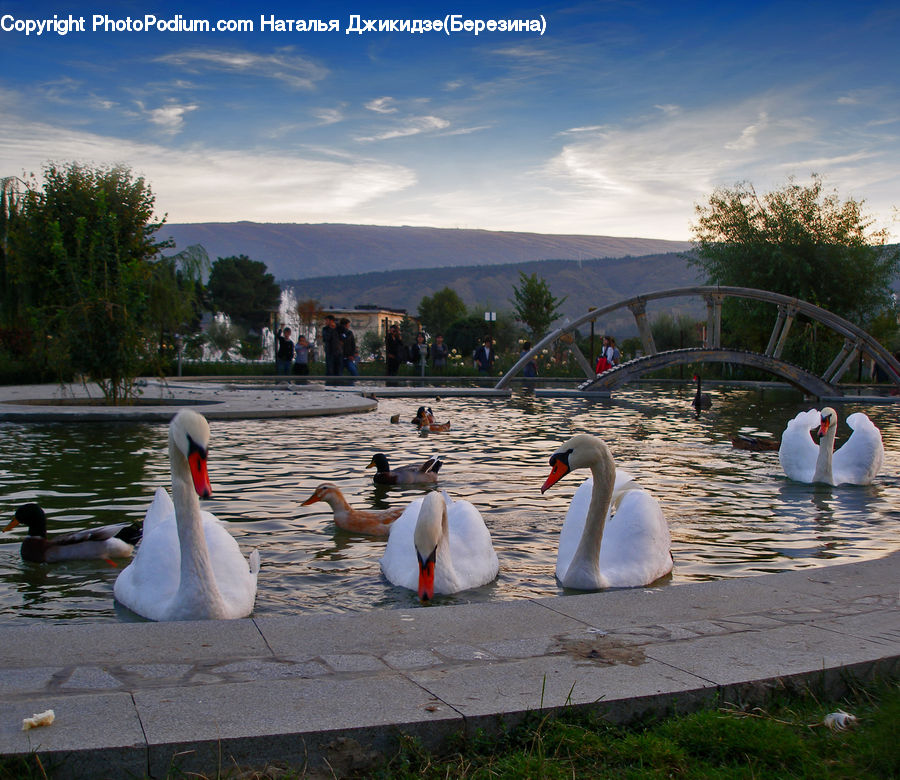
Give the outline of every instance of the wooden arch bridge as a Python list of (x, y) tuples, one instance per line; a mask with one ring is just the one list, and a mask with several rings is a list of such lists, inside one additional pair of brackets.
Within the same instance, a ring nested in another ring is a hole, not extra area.
[[(582, 325), (620, 309), (628, 308), (634, 316), (643, 346), (643, 355), (596, 375), (591, 364), (574, 342), (568, 345), (585, 374), (586, 381), (579, 386), (580, 391), (606, 395), (647, 372), (676, 365), (701, 362), (720, 362), (751, 366), (783, 379), (809, 395), (819, 397), (840, 397), (843, 393), (838, 384), (845, 372), (864, 354), (872, 358), (896, 386), (900, 387), (900, 363), (875, 339), (859, 327), (837, 315), (813, 304), (773, 292), (742, 287), (698, 286), (664, 290), (637, 296), (593, 310), (550, 333), (534, 345), (496, 384), (497, 389), (505, 388), (534, 356), (567, 334), (575, 331)], [(646, 310), (647, 302), (661, 299), (692, 296), (703, 297), (707, 307), (707, 342), (703, 347), (679, 349), (657, 352)], [(773, 304), (777, 311), (771, 335), (765, 352), (761, 353), (725, 347), (721, 345), (721, 312), (723, 300), (729, 297), (745, 298)], [(790, 329), (799, 313), (818, 322), (843, 337), (843, 344), (825, 372), (820, 377), (802, 367), (785, 361), (781, 357)]]

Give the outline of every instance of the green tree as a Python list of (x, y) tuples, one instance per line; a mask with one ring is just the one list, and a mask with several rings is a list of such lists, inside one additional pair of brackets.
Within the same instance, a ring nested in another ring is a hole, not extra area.
[(417, 315), (424, 329), (433, 336), (439, 334), (445, 334), (452, 323), (466, 316), (467, 311), (465, 303), (453, 289), (446, 287), (436, 292), (431, 296), (424, 296), (419, 303)]
[(164, 222), (153, 220), (154, 197), (148, 185), (124, 166), (92, 168), (75, 163), (58, 166), (50, 163), (44, 170), (43, 189), (31, 189), (25, 194), (15, 224), (10, 223), (6, 255), (6, 269), (15, 291), (16, 315), (32, 334), (35, 350), (59, 363), (65, 357), (72, 371), (98, 382), (107, 399), (115, 403), (133, 394), (135, 378), (153, 332), (147, 289), (153, 272), (153, 262), (161, 249), (171, 245), (153, 238)]
[(268, 273), (266, 266), (263, 262), (252, 260), (245, 255), (219, 258), (213, 263), (207, 285), (211, 296), (212, 302), (216, 309), (228, 315), (233, 322), (246, 328), (259, 330), (269, 323), (270, 314), (278, 309), (281, 291), (272, 274)]
[[(752, 185), (744, 183), (714, 191), (707, 205), (696, 205), (697, 223), (691, 227), (699, 247), (688, 260), (705, 272), (708, 283), (759, 288), (806, 300), (862, 325), (889, 304), (891, 283), (900, 268), (900, 250), (886, 248), (887, 230), (872, 231), (873, 220), (863, 213), (863, 203), (851, 198), (842, 202), (836, 192), (825, 193), (821, 177), (813, 175), (811, 184), (803, 186), (790, 179), (785, 187), (759, 197)], [(742, 314), (745, 318), (755, 313), (754, 307), (745, 305)]]
[(553, 296), (545, 280), (534, 273), (529, 276), (519, 271), (520, 285), (513, 288), (514, 298), (510, 301), (513, 302), (516, 319), (524, 325), (528, 335), (532, 341), (537, 341), (548, 331), (550, 326), (561, 314), (560, 307), (565, 301), (567, 296), (560, 299)]

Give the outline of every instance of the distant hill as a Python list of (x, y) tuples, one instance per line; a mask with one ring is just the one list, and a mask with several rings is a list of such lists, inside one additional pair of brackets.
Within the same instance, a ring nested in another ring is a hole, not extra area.
[(652, 239), (487, 231), (481, 230), (330, 224), (292, 224), (234, 222), (226, 223), (167, 224), (158, 232), (158, 238), (174, 238), (177, 251), (193, 244), (201, 244), (212, 258), (243, 254), (264, 263), (277, 280), (302, 279), (327, 275), (358, 274), (373, 271), (409, 270), (465, 266), (499, 265), (551, 259), (584, 260), (590, 258), (638, 256), (689, 250), (691, 243)]
[[(282, 286), (293, 287), (297, 299), (316, 299), (326, 308), (351, 308), (362, 303), (405, 309), (414, 315), (422, 298), (449, 286), (471, 307), (482, 307), (486, 310), (510, 310), (513, 287), (519, 284), (519, 273), (536, 274), (545, 280), (554, 296), (567, 298), (562, 307), (565, 316), (573, 319), (585, 313), (590, 306), (598, 307), (647, 292), (702, 283), (702, 278), (696, 268), (688, 265), (682, 253), (668, 253), (631, 257), (582, 260), (553, 260), (474, 267), (445, 267), (284, 280)], [(598, 323), (598, 328), (624, 336), (636, 333), (633, 316), (627, 311)], [(670, 299), (659, 304), (660, 309), (675, 312), (683, 311), (698, 317), (705, 317), (703, 302), (696, 299)]]

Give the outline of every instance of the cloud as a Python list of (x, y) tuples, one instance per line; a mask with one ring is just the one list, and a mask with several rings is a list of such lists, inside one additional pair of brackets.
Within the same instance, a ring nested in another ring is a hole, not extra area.
[(372, 136), (362, 137), (356, 139), (361, 142), (371, 142), (411, 136), (443, 130), (450, 126), (450, 122), (441, 118), (433, 116), (423, 116), (419, 117), (411, 117), (402, 125)]
[(791, 96), (769, 95), (735, 104), (722, 103), (699, 109), (657, 114), (594, 129), (587, 127), (569, 131), (561, 148), (532, 177), (553, 190), (559, 202), (567, 204), (572, 221), (587, 220), (589, 211), (597, 215), (595, 231), (622, 235), (623, 228), (633, 234), (686, 239), (694, 204), (705, 202), (716, 188), (748, 180), (761, 192), (781, 186), (790, 174), (803, 178), (813, 172), (822, 173), (845, 197), (860, 189), (877, 194), (866, 201), (868, 206), (887, 214), (890, 200), (889, 178), (900, 175), (900, 157), (895, 162), (886, 150), (896, 148), (896, 140), (880, 144), (871, 137), (871, 130), (860, 127), (857, 133), (831, 127), (824, 119), (806, 112)]
[(164, 106), (147, 111), (148, 116), (150, 121), (159, 127), (166, 133), (170, 135), (175, 135), (183, 129), (185, 115), (190, 112), (195, 110), (199, 107), (194, 104), (182, 105), (171, 103)]
[(27, 123), (7, 113), (0, 115), (0, 171), (40, 170), (47, 161), (77, 161), (92, 165), (125, 164), (148, 181), (156, 197), (157, 214), (169, 213), (176, 222), (253, 220), (294, 222), (317, 221), (354, 221), (360, 208), (415, 185), (417, 176), (407, 167), (361, 158), (326, 159), (316, 154), (305, 155), (216, 148), (202, 143), (179, 149), (156, 144), (141, 143), (34, 122)]
[(398, 109), (393, 104), (395, 100), (391, 97), (386, 96), (372, 100), (365, 104), (365, 108), (376, 113), (395, 113)]
[(195, 49), (168, 54), (157, 59), (157, 61), (195, 71), (209, 70), (278, 80), (294, 88), (311, 90), (315, 88), (317, 82), (325, 78), (328, 73), (327, 69), (303, 57), (283, 52), (268, 54), (259, 54), (252, 52), (235, 50)]

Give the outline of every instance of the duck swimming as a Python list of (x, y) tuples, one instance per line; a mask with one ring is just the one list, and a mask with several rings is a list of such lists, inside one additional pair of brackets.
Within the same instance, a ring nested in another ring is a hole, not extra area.
[(4, 532), (23, 524), (28, 530), (28, 534), (21, 544), (20, 553), (23, 560), (36, 563), (75, 560), (126, 558), (131, 556), (135, 545), (140, 541), (142, 533), (142, 523), (121, 523), (73, 532), (61, 533), (49, 538), (47, 534), (47, 519), (44, 511), (37, 503), (28, 503), (18, 508), (12, 521), (3, 528)]
[(362, 510), (351, 507), (341, 491), (336, 485), (329, 483), (323, 483), (317, 487), (313, 494), (300, 505), (307, 506), (320, 501), (326, 502), (332, 509), (336, 526), (348, 532), (384, 537), (389, 535), (391, 525), (402, 513), (405, 507), (395, 507), (379, 510)]
[(438, 472), (442, 464), (439, 456), (433, 456), (420, 465), (406, 465), (391, 469), (386, 456), (382, 453), (376, 453), (366, 468), (376, 467), (376, 472), (373, 476), (373, 481), (377, 484), (399, 484), (432, 483), (437, 482)]

